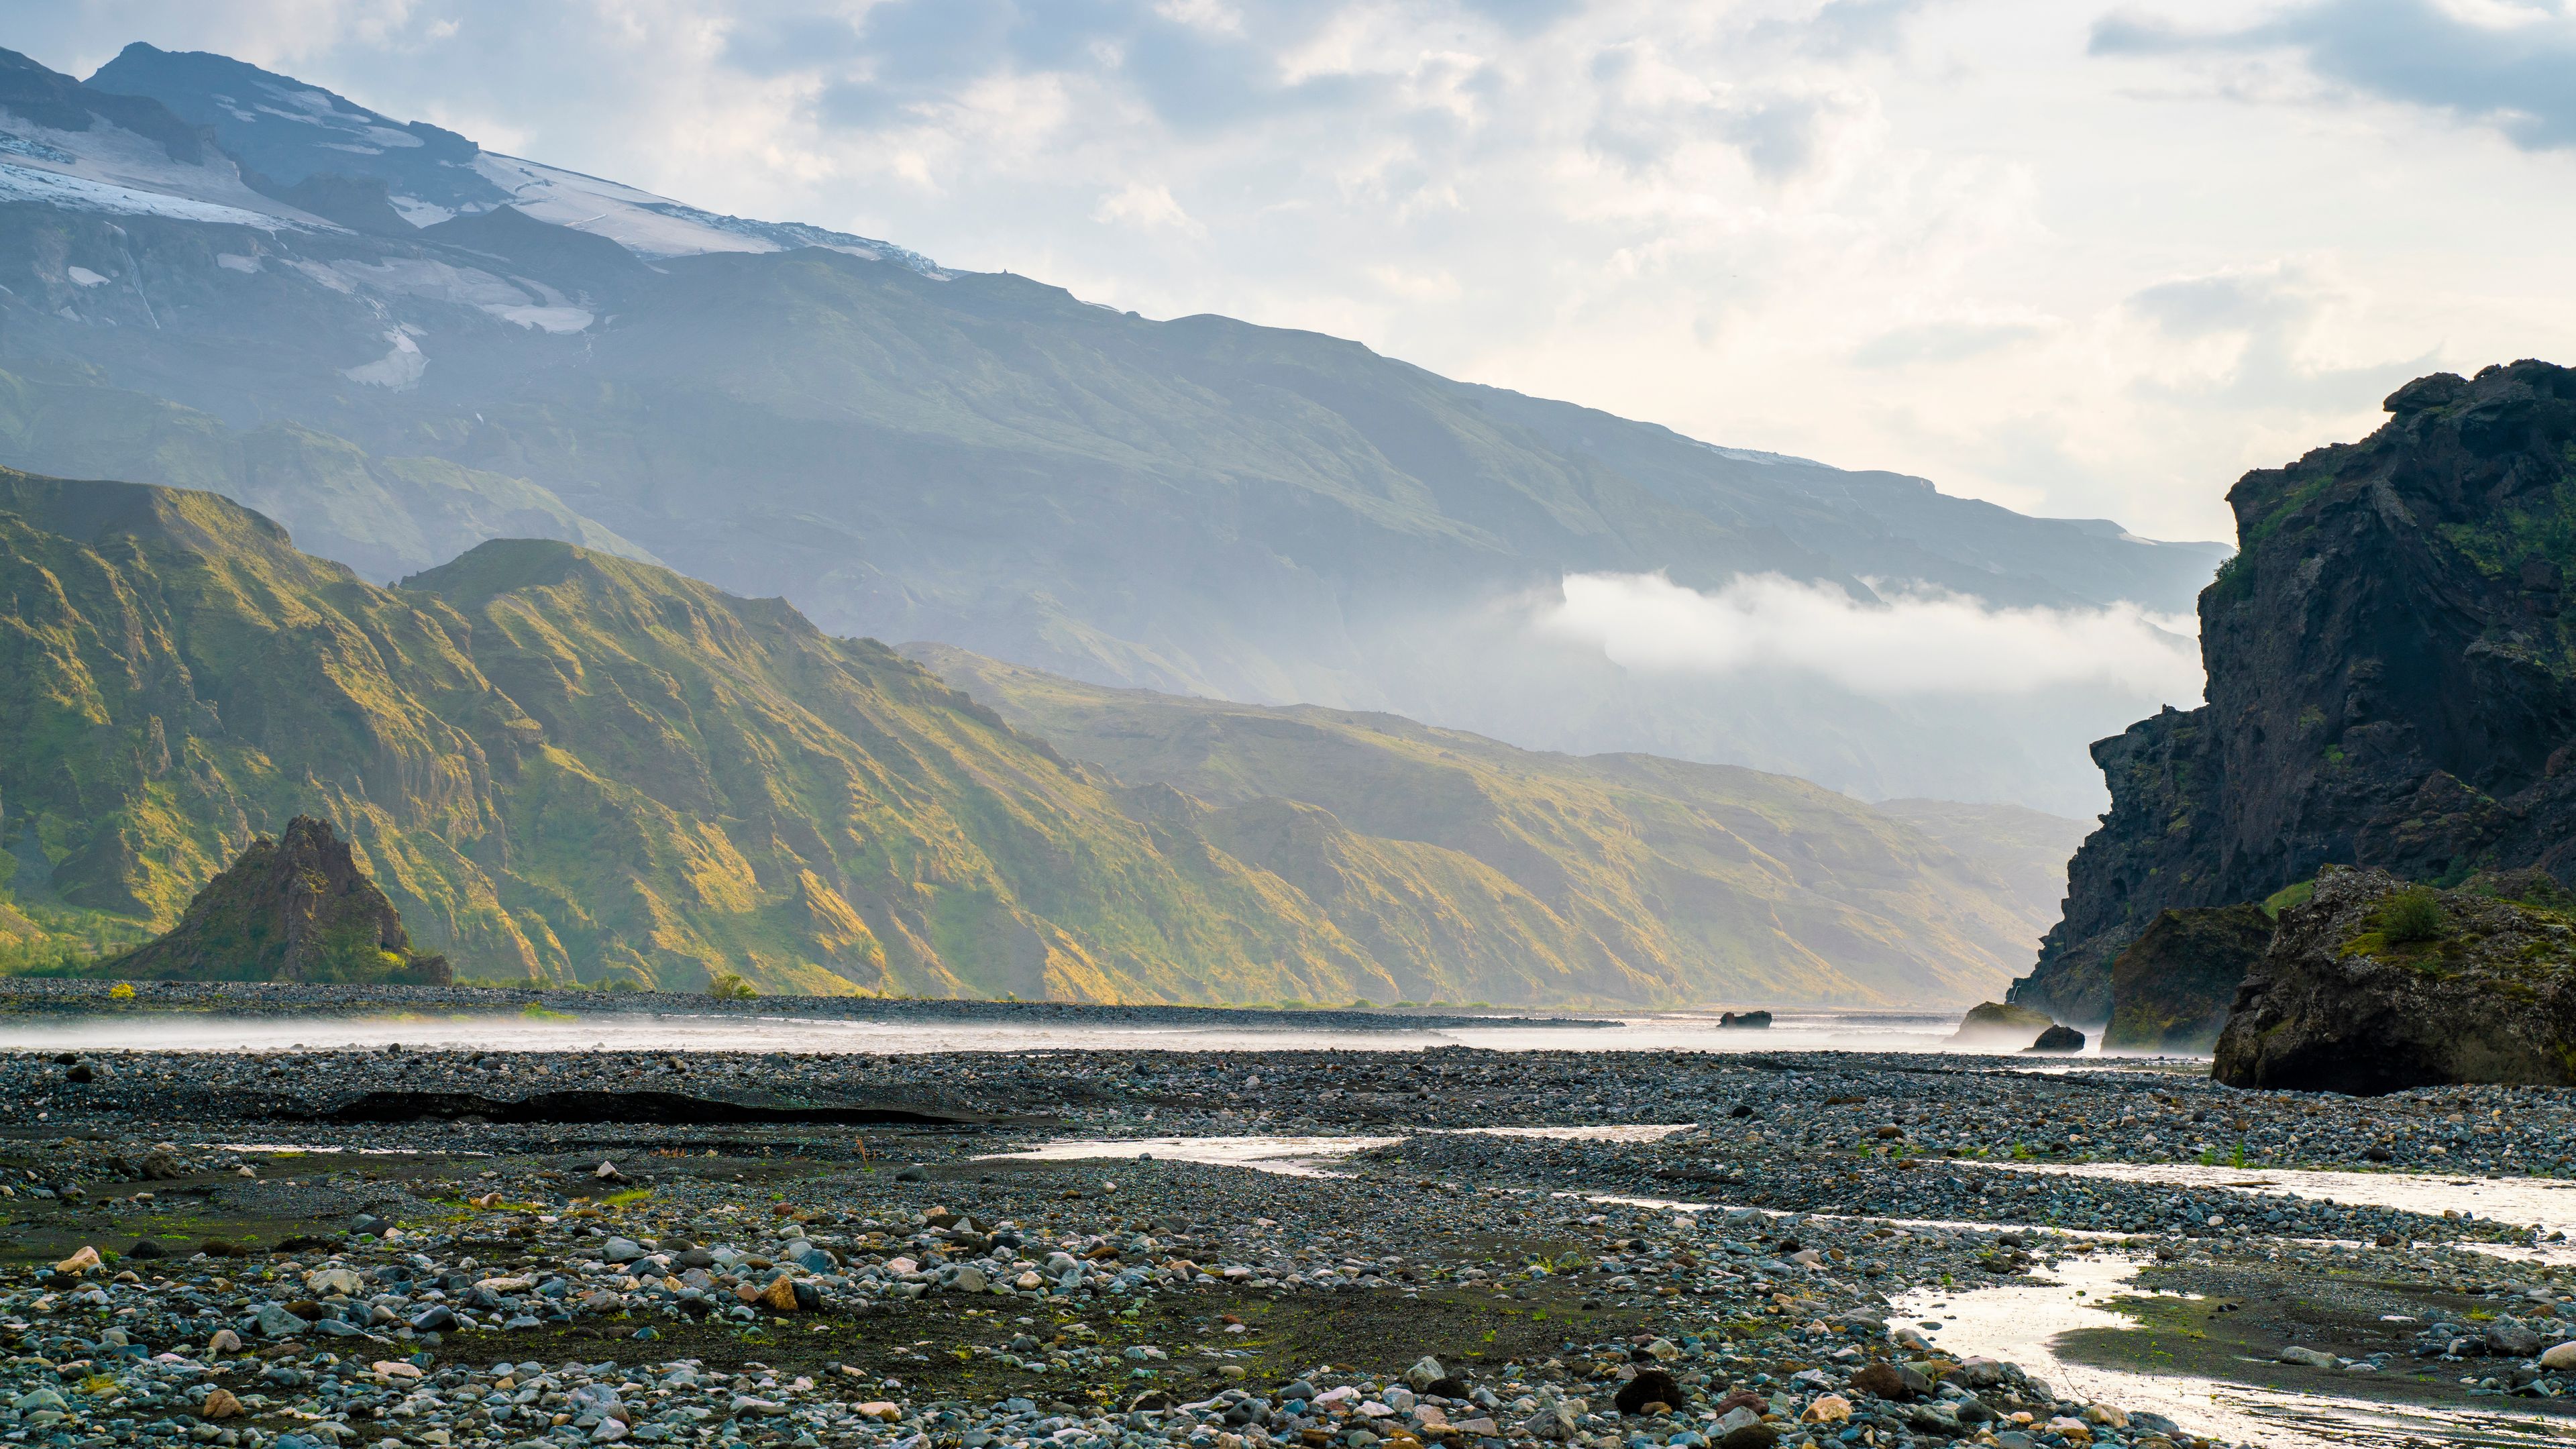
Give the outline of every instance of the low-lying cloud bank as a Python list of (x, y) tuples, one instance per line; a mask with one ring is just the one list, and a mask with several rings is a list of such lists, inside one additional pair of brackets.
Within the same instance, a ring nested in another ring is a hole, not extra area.
[(2071, 685), (2103, 685), (2185, 706), (2199, 702), (2204, 684), (2194, 620), (2121, 605), (2103, 608), (2002, 608), (1939, 590), (1894, 593), (1884, 603), (1856, 600), (1836, 587), (1767, 574), (1741, 577), (1710, 593), (1679, 585), (1658, 574), (1573, 574), (1563, 579), (1561, 597), (1538, 606), (1534, 622), (1542, 636), (1597, 646), (1611, 661), (1637, 672), (1715, 675), (1781, 670), (1812, 673), (1862, 695), (2016, 695)]

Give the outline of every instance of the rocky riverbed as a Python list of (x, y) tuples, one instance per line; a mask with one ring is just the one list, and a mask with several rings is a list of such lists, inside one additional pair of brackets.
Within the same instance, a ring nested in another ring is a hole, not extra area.
[[(2195, 1376), (2576, 1427), (2576, 1326), (2553, 1224), (2364, 1204), (2359, 1196), (2083, 1177), (2115, 1163), (2505, 1173), (2537, 1189), (2567, 1174), (2571, 1101), (2550, 1091), (2439, 1091), (2365, 1101), (2224, 1090), (2178, 1071), (1845, 1054), (1502, 1053), (1446, 1050), (858, 1054), (340, 1051), (0, 1054), (0, 1441), (54, 1446), (215, 1444), (223, 1449), (599, 1444), (1260, 1449), (1511, 1449), (1515, 1446), (2122, 1449), (2263, 1438), (2138, 1374), (2085, 1394), (1946, 1338), (1940, 1313), (1894, 1311), (1925, 1296), (2035, 1290), (2108, 1253), (2138, 1264), (2130, 1328), (2088, 1331), (2068, 1353), (2111, 1370), (2158, 1370), (2182, 1344)], [(1120, 1139), (1318, 1138), (1327, 1176), (1155, 1159)], [(1099, 1143), (1093, 1161), (1008, 1155), (1068, 1137)]]

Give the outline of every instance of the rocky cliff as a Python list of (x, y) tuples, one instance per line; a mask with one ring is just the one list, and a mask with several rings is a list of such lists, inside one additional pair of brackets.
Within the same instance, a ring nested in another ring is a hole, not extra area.
[(416, 952), (395, 908), (327, 821), (296, 815), (277, 839), (258, 835), (233, 863), (196, 893), (174, 929), (132, 952), (101, 964), (97, 974), (146, 979), (318, 982), (387, 981), (442, 985), (452, 978), (444, 956)]
[(2526, 360), (2465, 378), (2441, 373), (2413, 381), (2386, 399), (2389, 421), (2362, 442), (2319, 449), (2285, 468), (2250, 472), (2229, 493), (2242, 548), (2199, 599), (2208, 702), (2194, 711), (2169, 710), (2093, 747), (2115, 802), (2071, 864), (2067, 909), (2012, 998), (2075, 1020), (2103, 1020), (2112, 1010), (2111, 963), (2164, 909), (2257, 902), (2333, 863), (2375, 866), (2410, 879), (2454, 883), (2483, 868), (2535, 866), (2565, 880), (2576, 866), (2576, 631), (2560, 606), (2565, 565), (2576, 555), (2576, 371)]

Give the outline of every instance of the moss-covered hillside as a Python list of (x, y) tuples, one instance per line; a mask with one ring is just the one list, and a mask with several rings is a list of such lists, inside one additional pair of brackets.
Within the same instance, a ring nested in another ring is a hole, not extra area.
[(1121, 810), (1116, 788), (1065, 764), (882, 646), (827, 638), (782, 604), (733, 598), (653, 567), (550, 542), (496, 542), (393, 590), (301, 553), (267, 520), (206, 493), (0, 474), (0, 670), (18, 686), (0, 694), (0, 832), (12, 853), (13, 892), (31, 908), (166, 925), (251, 836), (307, 812), (339, 822), (425, 949), (447, 951), (461, 976), (699, 983), (725, 968), (771, 988), (1206, 1000), (1391, 996), (1389, 973), (1274, 878), (1189, 841), (1170, 849)]
[(2083, 826), (2016, 807), (1902, 801), (1878, 808), (1790, 776), (1637, 755), (1574, 756), (1533, 751), (1388, 715), (1309, 707), (1265, 707), (1095, 686), (938, 645), (914, 645), (909, 652), (1025, 730), (1140, 787), (1158, 786), (1207, 838), (1293, 883), (1374, 952), (1451, 954), (1476, 962), (1478, 974), (1532, 993), (1565, 980), (1602, 999), (1859, 1004), (1976, 1002), (2024, 963), (2061, 896), (2062, 866)]
[(774, 989), (1179, 1001), (1396, 1000), (1665, 1004), (1750, 999), (1868, 1004), (1971, 998), (2000, 984), (2032, 929), (1994, 873), (1846, 797), (1779, 777), (1633, 757), (1567, 761), (1374, 716), (1270, 746), (1218, 750), (1190, 772), (1122, 756), (1115, 770), (1074, 762), (881, 644), (828, 637), (781, 601), (735, 598), (652, 565), (552, 541), (495, 541), (389, 589), (302, 553), (268, 520), (208, 493), (0, 473), (0, 676), (0, 820), (16, 923), (134, 934), (167, 926), (238, 850), (300, 813), (335, 821), (425, 951), (446, 953), (459, 977), (701, 984), (725, 970)]

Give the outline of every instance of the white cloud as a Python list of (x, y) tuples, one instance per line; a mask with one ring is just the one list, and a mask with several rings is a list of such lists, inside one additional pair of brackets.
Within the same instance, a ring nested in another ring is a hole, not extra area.
[(1206, 229), (1193, 220), (1165, 186), (1131, 182), (1102, 200), (1092, 213), (1095, 220), (1143, 229), (1171, 228), (1203, 236)]
[(1658, 574), (1575, 574), (1562, 580), (1562, 597), (1536, 607), (1532, 623), (1543, 637), (1595, 646), (1620, 666), (1644, 673), (1724, 675), (1783, 672), (1810, 673), (1868, 697), (2029, 694), (2071, 686), (2097, 686), (2190, 707), (2201, 698), (2203, 676), (2191, 619), (2154, 615), (2130, 606), (2097, 609), (1997, 608), (1944, 592), (1899, 593), (1883, 602), (1863, 602), (1831, 585), (1800, 582), (1773, 574), (1737, 578), (1715, 592), (1694, 591)]

